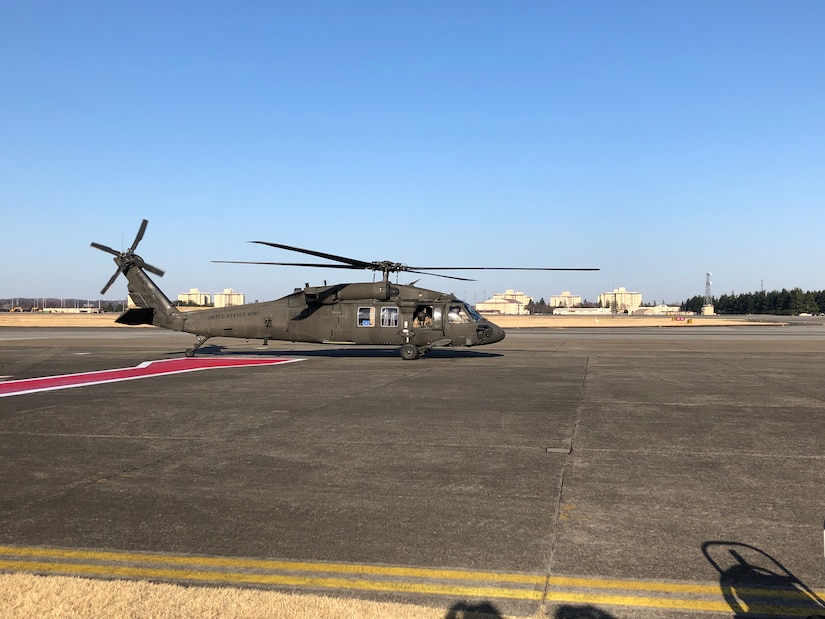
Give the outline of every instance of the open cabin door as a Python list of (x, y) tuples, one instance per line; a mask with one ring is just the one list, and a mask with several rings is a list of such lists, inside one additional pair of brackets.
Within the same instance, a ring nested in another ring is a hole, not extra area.
[(415, 309), (412, 327), (415, 331), (443, 334), (444, 328), (444, 309), (443, 305), (435, 304), (419, 304)]

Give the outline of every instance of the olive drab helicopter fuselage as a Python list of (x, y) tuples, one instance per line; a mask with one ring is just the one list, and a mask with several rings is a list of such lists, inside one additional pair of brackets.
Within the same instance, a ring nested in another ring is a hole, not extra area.
[[(433, 275), (471, 282), (466, 278), (425, 272), (429, 270), (492, 269), (510, 270), (506, 267), (413, 267), (387, 262), (367, 262), (279, 244), (257, 241), (262, 244), (334, 260), (344, 264), (323, 264), (228, 261), (223, 262), (380, 270), (384, 279), (370, 283), (350, 283), (296, 288), (293, 293), (276, 300), (220, 308), (183, 311), (174, 306), (146, 272), (162, 276), (164, 271), (146, 263), (134, 251), (143, 236), (148, 222), (144, 219), (134, 242), (128, 250), (121, 252), (97, 243), (91, 245), (113, 255), (118, 269), (100, 293), (105, 293), (122, 272), (128, 281), (128, 291), (134, 306), (116, 318), (116, 322), (129, 325), (149, 325), (194, 334), (197, 343), (184, 354), (190, 356), (211, 337), (222, 337), (316, 343), (360, 345), (400, 345), (402, 359), (414, 359), (435, 347), (466, 347), (490, 344), (501, 341), (505, 336), (504, 330), (480, 315), (470, 305), (450, 294), (409, 285), (394, 284), (389, 281), (389, 273), (403, 271)], [(591, 269), (519, 268), (516, 270), (597, 270)]]
[[(463, 302), (450, 295), (411, 286), (381, 283), (356, 283), (302, 288), (280, 299), (231, 307), (183, 312), (174, 321), (182, 320), (179, 330), (197, 335), (200, 343), (209, 337), (233, 337), (253, 339), (345, 344), (401, 345), (403, 358), (411, 360), (434, 346), (475, 346), (496, 342), (504, 339), (504, 330), (483, 318)], [(129, 318), (128, 311), (119, 321), (123, 322)], [(129, 310), (134, 314), (141, 311)]]

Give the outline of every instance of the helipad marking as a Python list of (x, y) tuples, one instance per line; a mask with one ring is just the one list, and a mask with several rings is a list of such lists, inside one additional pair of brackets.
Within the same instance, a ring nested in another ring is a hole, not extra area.
[(146, 378), (155, 376), (214, 369), (272, 365), (304, 360), (297, 358), (272, 358), (268, 359), (246, 358), (182, 358), (162, 360), (148, 361), (131, 368), (121, 368), (90, 372), (0, 382), (0, 397), (19, 395), (39, 392)]

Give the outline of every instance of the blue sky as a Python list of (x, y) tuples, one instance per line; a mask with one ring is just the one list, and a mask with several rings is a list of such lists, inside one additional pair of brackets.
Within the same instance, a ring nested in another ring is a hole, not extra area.
[[(473, 303), (509, 287), (544, 299), (567, 289), (590, 300), (618, 286), (643, 293), (645, 301), (677, 302), (704, 292), (705, 273), (711, 270), (714, 294), (786, 288), (825, 289), (820, 252), (825, 210), (825, 6), (820, 1), (518, 2), (153, 2), (0, 0), (0, 207), (0, 296), (95, 298), (115, 268), (109, 256), (88, 247), (92, 240), (118, 248), (129, 246), (143, 217), (151, 222), (137, 253), (168, 272), (159, 283), (171, 298), (193, 287), (212, 293), (231, 287), (255, 301), (279, 297), (306, 282), (369, 281), (369, 272), (214, 264), (212, 260), (305, 261), (308, 257), (256, 245), (247, 240), (273, 241), (365, 260), (387, 259), (413, 265), (601, 267), (598, 273), (467, 272), (476, 283), (423, 277), (419, 285), (457, 293)], [(114, 300), (125, 295), (124, 277), (106, 295)]]

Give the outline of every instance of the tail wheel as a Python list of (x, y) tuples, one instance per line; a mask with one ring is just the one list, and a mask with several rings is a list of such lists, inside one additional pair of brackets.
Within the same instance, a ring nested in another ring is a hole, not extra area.
[(417, 345), (407, 343), (401, 346), (401, 355), (404, 360), (412, 360), (416, 359), (419, 355), (419, 351)]

